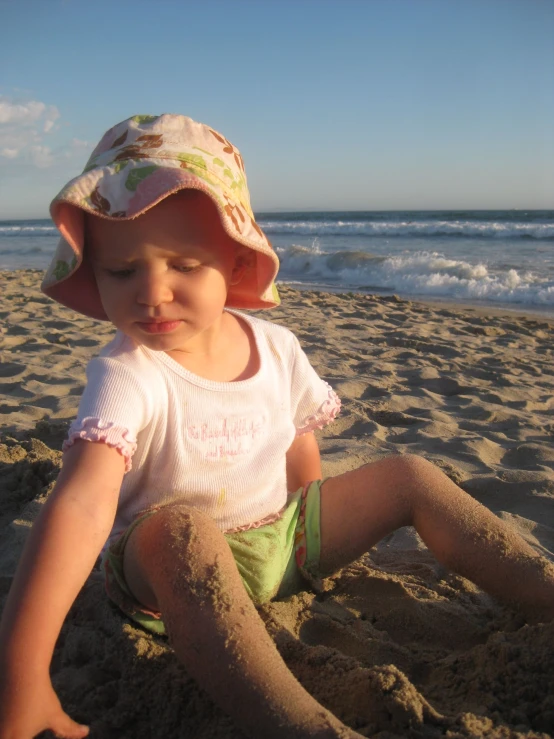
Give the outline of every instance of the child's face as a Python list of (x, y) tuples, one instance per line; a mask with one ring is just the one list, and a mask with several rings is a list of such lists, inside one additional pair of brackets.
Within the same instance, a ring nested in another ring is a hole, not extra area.
[(202, 193), (186, 192), (166, 199), (136, 219), (118, 222), (87, 215), (87, 254), (93, 268), (102, 303), (108, 317), (114, 325), (139, 343), (155, 350), (168, 351), (177, 350), (190, 351), (207, 347), (218, 330), (230, 283), (239, 280), (241, 268), (236, 267), (236, 245), (223, 229), (215, 205)]

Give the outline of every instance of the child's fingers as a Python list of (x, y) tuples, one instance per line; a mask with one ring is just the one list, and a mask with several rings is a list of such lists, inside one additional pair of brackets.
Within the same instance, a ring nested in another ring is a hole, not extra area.
[[(21, 680), (15, 675), (9, 675), (7, 671), (5, 675), (0, 675), (0, 739), (31, 739), (47, 729), (61, 739), (82, 739), (89, 735), (89, 728), (74, 721), (64, 710), (49, 680), (40, 678), (36, 680)], [(3, 685), (1, 677), (6, 677)]]
[(52, 723), (51, 729), (55, 735), (61, 739), (81, 739), (89, 734), (89, 726), (79, 724), (71, 719), (66, 713), (61, 712)]

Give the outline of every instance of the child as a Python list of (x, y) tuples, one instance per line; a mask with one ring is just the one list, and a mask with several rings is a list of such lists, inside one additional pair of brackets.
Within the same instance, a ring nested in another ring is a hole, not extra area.
[(84, 737), (89, 729), (74, 723), (61, 707), (49, 678), (49, 663), (63, 620), (101, 551), (108, 595), (134, 620), (158, 634), (167, 633), (178, 658), (219, 705), (252, 737), (359, 737), (314, 700), (290, 673), (264, 628), (254, 605), (301, 589), (304, 577), (331, 572), (360, 556), (395, 528), (413, 524), (437, 559), (495, 595), (550, 619), (554, 613), (554, 568), (429, 462), (409, 455), (388, 458), (322, 482), (320, 458), (313, 430), (333, 420), (341, 405), (332, 389), (315, 374), (292, 332), (233, 309), (272, 307), (280, 302), (274, 283), (279, 261), (253, 217), (240, 153), (219, 133), (182, 115), (137, 116), (115, 126), (102, 138), (83, 174), (71, 181), (53, 201), (51, 212), (63, 238), (42, 286), (46, 295), (88, 316), (111, 321), (118, 330), (113, 341), (88, 365), (88, 382), (65, 446), (64, 464), (58, 482), (30, 536), (3, 615), (0, 646), (0, 739), (29, 739), (48, 727), (61, 737)]

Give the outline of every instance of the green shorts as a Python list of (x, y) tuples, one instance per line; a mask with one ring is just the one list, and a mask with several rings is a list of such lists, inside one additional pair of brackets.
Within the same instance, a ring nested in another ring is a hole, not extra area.
[[(224, 534), (229, 545), (245, 587), (252, 601), (257, 605), (267, 602), (274, 598), (285, 597), (303, 589), (319, 575), (320, 545), (320, 488), (323, 482), (319, 480), (307, 484), (290, 496), (281, 518), (276, 522), (241, 532)], [(125, 581), (123, 567), (125, 546), (134, 528), (148, 517), (154, 515), (161, 509), (157, 508), (139, 515), (123, 533), (109, 547), (103, 557), (106, 589), (109, 597), (124, 613), (144, 628), (156, 634), (164, 635), (166, 631), (160, 613), (148, 610), (134, 598)]]

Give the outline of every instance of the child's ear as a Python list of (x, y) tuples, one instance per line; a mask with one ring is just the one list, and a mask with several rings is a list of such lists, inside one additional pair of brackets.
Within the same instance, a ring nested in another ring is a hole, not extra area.
[(256, 263), (256, 255), (254, 251), (246, 247), (241, 246), (236, 249), (235, 260), (235, 264), (232, 272), (230, 285), (236, 285), (241, 281), (247, 271), (254, 268)]

